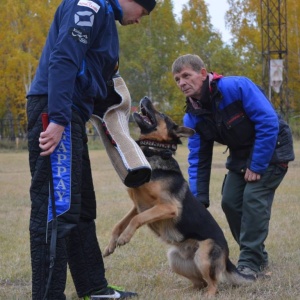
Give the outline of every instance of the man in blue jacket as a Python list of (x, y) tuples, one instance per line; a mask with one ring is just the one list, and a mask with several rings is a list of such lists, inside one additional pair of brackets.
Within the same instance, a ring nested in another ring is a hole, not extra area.
[(245, 274), (256, 274), (264, 269), (268, 264), (268, 255), (264, 243), (268, 234), (271, 209), (275, 191), (286, 174), (288, 167), (288, 162), (294, 160), (293, 144), (291, 132), (289, 127), (276, 112), (271, 104), (259, 87), (246, 77), (236, 76), (224, 77), (215, 73), (208, 73), (202, 60), (198, 55), (187, 54), (176, 59), (172, 67), (172, 72), (177, 85), (186, 97), (186, 112), (184, 116), (184, 125), (195, 129), (196, 134), (189, 138), (188, 144), (189, 152), (189, 181), (192, 192), (200, 202), (207, 207), (209, 206), (209, 187), (213, 147), (214, 141), (228, 146), (229, 152), (226, 164), (228, 171), (223, 184), (222, 199), (222, 207), (230, 227), (233, 236), (241, 248), (238, 264), (239, 271)]
[(150, 14), (156, 4), (156, 0), (63, 0), (55, 13), (36, 73), (27, 96), (28, 136), (29, 161), (32, 179), (30, 190), (31, 203), (30, 236), (32, 275), (32, 300), (48, 299), (57, 300), (66, 299), (64, 292), (68, 263), (78, 295), (87, 299), (128, 298), (137, 294), (121, 291), (108, 286), (102, 256), (97, 239), (94, 219), (96, 218), (96, 201), (92, 178), (85, 125), (97, 106), (97, 114), (103, 115), (108, 107), (120, 100), (114, 93), (112, 77), (118, 72), (119, 44), (116, 21), (124, 25), (139, 23), (142, 17)]

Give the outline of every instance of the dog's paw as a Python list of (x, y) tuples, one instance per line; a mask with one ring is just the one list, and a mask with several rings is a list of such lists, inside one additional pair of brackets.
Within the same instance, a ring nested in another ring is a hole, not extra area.
[(117, 245), (116, 241), (111, 241), (107, 247), (105, 249), (103, 253), (103, 257), (106, 257), (112, 254), (116, 248), (117, 246)]
[(104, 251), (103, 253), (103, 257), (106, 257), (110, 255), (114, 252), (114, 249), (112, 250), (107, 246)]
[(131, 236), (126, 234), (120, 234), (122, 235), (118, 238), (117, 242), (117, 246), (122, 246), (128, 243), (129, 243), (129, 242), (131, 238)]

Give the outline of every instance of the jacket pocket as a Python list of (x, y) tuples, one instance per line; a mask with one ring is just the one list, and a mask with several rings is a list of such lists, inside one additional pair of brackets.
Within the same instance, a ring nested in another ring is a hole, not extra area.
[(275, 190), (279, 185), (287, 172), (287, 168), (283, 167), (279, 165), (270, 165), (267, 170), (264, 174), (261, 180), (263, 181), (263, 185), (268, 188), (273, 189)]
[(238, 102), (236, 102), (231, 105), (227, 107), (224, 111), (219, 112), (222, 116), (222, 121), (219, 125), (221, 133), (221, 136), (226, 144), (232, 149), (238, 148), (242, 146), (247, 146), (252, 145), (255, 135), (254, 129), (254, 125), (240, 106)]
[(278, 137), (276, 143), (276, 147), (273, 156), (271, 160), (272, 163), (285, 162), (291, 161), (295, 159), (293, 148), (293, 143), (292, 134), (290, 128), (286, 122), (282, 119), (280, 117), (279, 122), (279, 130)]

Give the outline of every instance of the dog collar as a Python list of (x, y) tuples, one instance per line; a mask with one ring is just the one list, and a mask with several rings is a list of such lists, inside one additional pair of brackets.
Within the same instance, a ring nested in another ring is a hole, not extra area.
[(177, 144), (171, 143), (166, 143), (150, 140), (146, 140), (146, 139), (144, 140), (140, 140), (136, 141), (139, 146), (145, 146), (157, 148), (166, 150), (170, 150), (175, 152), (177, 149)]

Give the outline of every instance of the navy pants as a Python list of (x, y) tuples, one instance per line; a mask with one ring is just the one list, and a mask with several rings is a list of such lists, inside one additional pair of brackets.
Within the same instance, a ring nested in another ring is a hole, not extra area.
[(224, 182), (222, 195), (222, 208), (226, 216), (232, 235), (240, 247), (240, 253), (238, 265), (248, 267), (257, 272), (268, 264), (268, 255), (264, 243), (268, 235), (269, 229), (269, 223), (271, 215), (271, 209), (274, 197), (275, 191), (286, 174), (287, 169), (277, 165), (270, 165), (259, 181), (248, 183), (244, 180), (244, 174), (236, 173), (229, 170)]
[[(69, 210), (58, 216), (58, 233), (55, 264), (51, 283), (47, 299), (56, 300), (66, 299), (64, 292), (65, 288), (68, 263), (78, 296), (82, 297), (107, 286), (102, 255), (98, 244), (94, 219), (96, 218), (96, 202), (87, 143), (87, 139), (84, 123), (77, 113), (73, 111), (70, 134), (72, 151), (66, 154), (71, 157), (70, 188), (71, 193)], [(49, 274), (49, 255), (52, 221), (48, 222), (49, 189), (50, 171), (49, 157), (40, 157), (39, 136), (42, 130), (41, 113), (47, 111), (47, 97), (30, 97), (27, 104), (29, 161), (31, 174), (30, 196), (31, 200), (30, 231), (30, 240), (32, 275), (32, 300), (43, 300)]]

